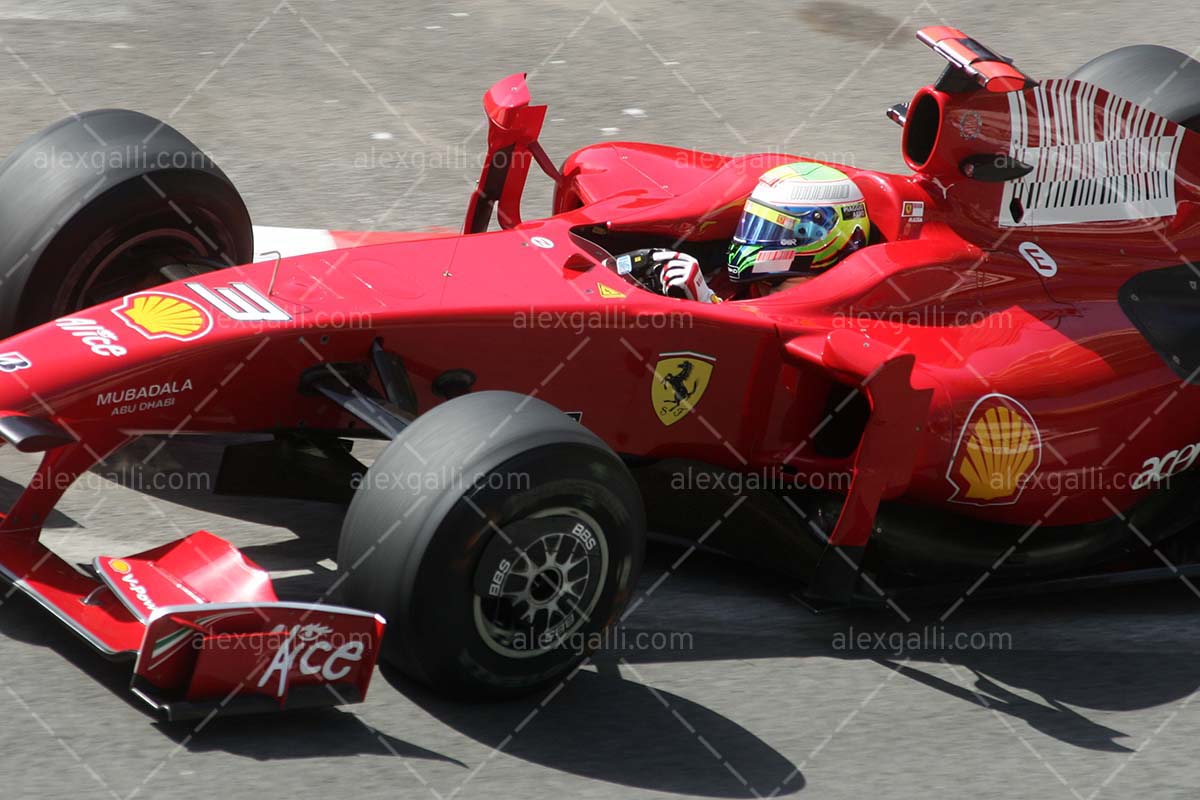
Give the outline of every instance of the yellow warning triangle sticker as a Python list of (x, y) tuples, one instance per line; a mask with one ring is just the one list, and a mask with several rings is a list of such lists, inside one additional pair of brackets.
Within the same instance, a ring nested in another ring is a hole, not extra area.
[(600, 295), (603, 298), (613, 299), (618, 298), (625, 298), (626, 294), (610, 287), (602, 283), (597, 283), (597, 287)]

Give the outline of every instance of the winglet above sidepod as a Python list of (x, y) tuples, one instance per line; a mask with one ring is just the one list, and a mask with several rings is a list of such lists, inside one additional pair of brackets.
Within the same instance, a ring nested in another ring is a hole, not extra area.
[(562, 184), (562, 176), (538, 141), (548, 106), (530, 106), (531, 99), (524, 73), (516, 73), (498, 81), (484, 94), (483, 103), (489, 125), (488, 154), (469, 204), (463, 231), (468, 234), (486, 231), (497, 203), (499, 207), (497, 215), (501, 227), (507, 229), (520, 224), (520, 203), (531, 159), (557, 184)]

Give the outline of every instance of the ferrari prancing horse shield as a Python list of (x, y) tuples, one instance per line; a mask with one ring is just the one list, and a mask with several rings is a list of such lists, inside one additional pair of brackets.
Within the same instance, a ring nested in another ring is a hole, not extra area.
[(654, 380), (651, 386), (651, 399), (656, 415), (663, 424), (669, 426), (682, 419), (690, 413), (700, 401), (709, 384), (715, 364), (715, 358), (692, 352), (662, 352), (654, 369)]

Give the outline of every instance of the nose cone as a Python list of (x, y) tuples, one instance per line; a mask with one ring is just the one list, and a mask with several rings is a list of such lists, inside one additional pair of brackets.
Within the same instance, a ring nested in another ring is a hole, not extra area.
[[(201, 306), (163, 292), (133, 295), (47, 323), (0, 341), (0, 410), (24, 413), (35, 417), (85, 420), (116, 399), (123, 398), (126, 385), (132, 389), (131, 400), (139, 394), (138, 386), (173, 382), (177, 366), (185, 357), (188, 343), (212, 330), (212, 316)], [(164, 394), (163, 387), (141, 391)]]

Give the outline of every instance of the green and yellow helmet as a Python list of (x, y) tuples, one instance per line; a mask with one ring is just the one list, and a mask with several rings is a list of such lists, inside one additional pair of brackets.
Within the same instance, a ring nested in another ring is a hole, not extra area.
[(777, 167), (762, 175), (746, 203), (729, 250), (728, 268), (731, 281), (742, 283), (781, 277), (811, 276), (829, 267), (866, 243), (870, 233), (870, 224), (862, 192), (847, 175), (834, 167), (812, 162), (798, 162)]

